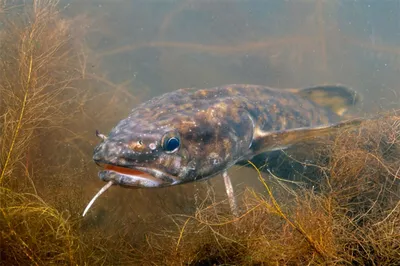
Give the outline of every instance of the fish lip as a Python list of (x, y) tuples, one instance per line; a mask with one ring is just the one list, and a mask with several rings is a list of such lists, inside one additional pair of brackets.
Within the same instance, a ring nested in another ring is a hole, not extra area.
[(140, 171), (151, 175), (151, 176), (165, 180), (166, 182), (173, 183), (177, 181), (176, 177), (175, 177), (160, 170), (148, 167), (132, 167), (134, 168), (129, 168), (132, 169), (138, 170)]
[(122, 173), (111, 169), (106, 169), (99, 171), (98, 175), (101, 180), (107, 182), (111, 181), (115, 184), (127, 188), (137, 188), (162, 187), (174, 185), (180, 183), (175, 177), (160, 170), (149, 167), (137, 166), (122, 166), (117, 164), (107, 163), (102, 163), (96, 162), (98, 165), (103, 166), (110, 165), (133, 170), (137, 170), (144, 173), (150, 176), (131, 175), (126, 173)]

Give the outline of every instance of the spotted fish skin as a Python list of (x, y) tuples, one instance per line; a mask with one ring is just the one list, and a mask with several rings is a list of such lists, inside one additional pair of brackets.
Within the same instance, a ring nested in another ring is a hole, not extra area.
[[(160, 96), (143, 103), (131, 111), (128, 117), (120, 121), (111, 131), (107, 138), (95, 148), (93, 158), (96, 162), (125, 168), (134, 169), (150, 174), (152, 178), (146, 177), (144, 181), (110, 170), (104, 170), (98, 174), (103, 181), (112, 181), (123, 186), (134, 187), (160, 187), (206, 179), (221, 173), (241, 161), (250, 159), (260, 153), (279, 148), (269, 143), (275, 138), (265, 138), (271, 132), (283, 132), (301, 128), (310, 129), (339, 122), (342, 118), (343, 110), (331, 106), (347, 108), (358, 101), (353, 91), (342, 86), (323, 86), (301, 90), (297, 89), (276, 89), (264, 86), (243, 84), (231, 84), (218, 87), (198, 90), (194, 88), (180, 89)], [(165, 141), (171, 137), (179, 139), (179, 148), (172, 152), (165, 150)], [(336, 97), (341, 104), (330, 103)], [(324, 100), (329, 104), (324, 105)]]

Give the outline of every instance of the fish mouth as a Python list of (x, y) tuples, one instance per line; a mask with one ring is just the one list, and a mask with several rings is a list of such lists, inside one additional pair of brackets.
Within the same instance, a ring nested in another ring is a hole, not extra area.
[(100, 179), (106, 182), (111, 182), (112, 180), (113, 184), (128, 188), (141, 188), (162, 187), (174, 185), (178, 183), (175, 177), (171, 175), (157, 169), (146, 167), (127, 167), (109, 164), (103, 164), (104, 170), (99, 171), (98, 175)]

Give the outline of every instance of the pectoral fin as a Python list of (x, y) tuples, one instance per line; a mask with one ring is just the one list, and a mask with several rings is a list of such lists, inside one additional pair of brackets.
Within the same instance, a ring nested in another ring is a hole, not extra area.
[(226, 192), (228, 197), (229, 204), (232, 212), (235, 217), (238, 217), (238, 213), (239, 215), (237, 204), (232, 185), (231, 180), (227, 172), (228, 171), (224, 171), (222, 175), (224, 180)]
[(348, 120), (334, 124), (325, 125), (316, 127), (298, 128), (286, 130), (269, 132), (265, 132), (261, 130), (256, 128), (254, 134), (253, 141), (251, 147), (253, 151), (254, 155), (266, 152), (285, 148), (295, 144), (310, 140), (314, 138), (335, 133), (340, 129), (357, 126), (361, 124), (366, 119), (354, 119)]

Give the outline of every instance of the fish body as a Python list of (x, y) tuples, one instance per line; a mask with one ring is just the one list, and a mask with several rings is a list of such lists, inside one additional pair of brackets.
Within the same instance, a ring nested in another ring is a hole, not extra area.
[(93, 158), (96, 163), (104, 165), (105, 169), (98, 173), (101, 180), (125, 187), (163, 187), (207, 179), (227, 171), (232, 166), (243, 162), (263, 153), (285, 148), (313, 137), (329, 133), (341, 127), (359, 124), (359, 120), (342, 122), (343, 116), (350, 107), (359, 102), (359, 95), (349, 88), (339, 85), (319, 86), (301, 89), (277, 89), (258, 85), (238, 84), (231, 84), (207, 89), (186, 88), (167, 93), (149, 100), (134, 108), (126, 118), (120, 121), (94, 150)]

